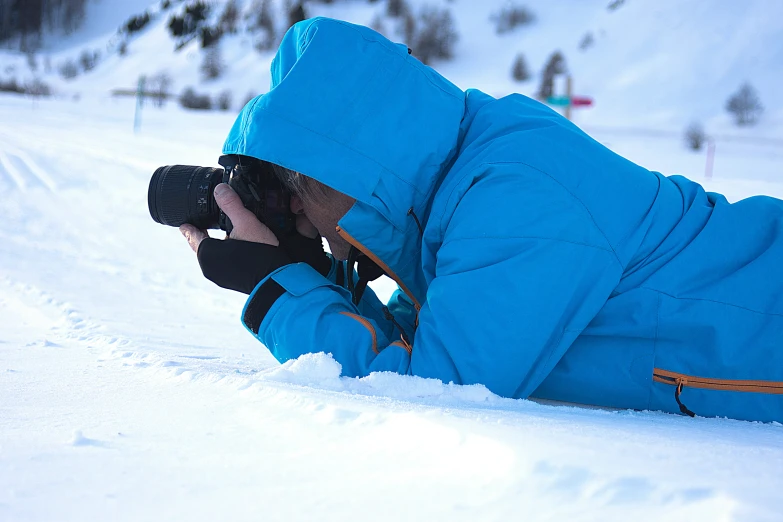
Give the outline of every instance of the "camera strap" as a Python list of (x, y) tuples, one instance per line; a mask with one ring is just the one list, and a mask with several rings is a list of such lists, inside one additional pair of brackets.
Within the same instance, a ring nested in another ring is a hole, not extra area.
[[(354, 305), (358, 305), (369, 282), (377, 279), (386, 274), (383, 270), (367, 256), (361, 253), (359, 250), (352, 246), (349, 252), (347, 263), (348, 270), (347, 271), (348, 282), (347, 287), (352, 297), (352, 301)], [(394, 316), (386, 306), (383, 306), (384, 317), (391, 322), (400, 331), (401, 337), (406, 346), (411, 346), (410, 339), (400, 324), (396, 321)], [(353, 278), (354, 268), (354, 264), (359, 277), (358, 281), (354, 284)]]
[[(348, 281), (347, 287), (352, 297), (353, 304), (358, 305), (369, 282), (377, 279), (384, 275), (383, 270), (368, 257), (352, 246), (349, 252), (347, 263)], [(354, 282), (354, 265), (358, 274), (358, 281)]]

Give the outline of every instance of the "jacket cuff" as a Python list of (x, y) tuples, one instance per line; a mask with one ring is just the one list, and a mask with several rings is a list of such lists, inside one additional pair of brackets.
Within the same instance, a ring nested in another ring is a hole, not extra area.
[(300, 296), (318, 287), (332, 285), (331, 281), (322, 275), (306, 263), (295, 263), (281, 267), (258, 284), (249, 297), (242, 314), (242, 322), (254, 335), (258, 336), (263, 322), (268, 313), (281, 296), (286, 293), (296, 296)]
[(269, 311), (276, 301), (285, 293), (285, 289), (281, 286), (273, 279), (269, 277), (257, 287), (251, 295), (244, 309), (242, 320), (246, 327), (256, 335), (258, 334), (261, 324)]

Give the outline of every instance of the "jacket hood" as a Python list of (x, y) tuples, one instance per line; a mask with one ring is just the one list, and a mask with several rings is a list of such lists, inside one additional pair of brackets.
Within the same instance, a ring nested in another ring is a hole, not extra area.
[(341, 227), (393, 269), (403, 270), (420, 246), (419, 230), (407, 211), (412, 208), (424, 220), (433, 189), (456, 155), (461, 123), (465, 110), (465, 93), (410, 55), (406, 46), (394, 43), (369, 28), (324, 18), (316, 18), (298, 23), (287, 32), (271, 65), (271, 86), (270, 91), (251, 100), (240, 113), (224, 145), (223, 153), (245, 155), (281, 165), (315, 179), (357, 200), (357, 204), (340, 222)]

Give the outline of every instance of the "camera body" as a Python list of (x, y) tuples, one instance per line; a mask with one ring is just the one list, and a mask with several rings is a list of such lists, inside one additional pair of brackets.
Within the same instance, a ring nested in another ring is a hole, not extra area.
[(220, 168), (180, 165), (171, 165), (158, 168), (151, 177), (148, 193), (148, 204), (151, 217), (158, 223), (178, 227), (186, 222), (202, 229), (221, 229), (230, 234), (233, 227), (229, 219), (219, 208), (214, 198), (214, 189), (220, 183), (227, 183), (239, 196), (244, 206), (279, 237), (284, 236), (295, 230), (295, 217), (290, 210), (290, 194), (276, 177), (270, 163), (247, 156), (233, 155), (224, 155), (219, 158)]

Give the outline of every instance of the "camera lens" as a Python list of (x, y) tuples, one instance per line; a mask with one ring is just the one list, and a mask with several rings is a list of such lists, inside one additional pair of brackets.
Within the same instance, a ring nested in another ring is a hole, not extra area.
[(184, 223), (189, 223), (201, 229), (219, 228), (219, 209), (213, 197), (214, 187), (221, 182), (223, 177), (223, 169), (206, 167), (179, 165), (171, 165), (158, 168), (151, 178), (148, 194), (148, 204), (151, 217), (157, 222), (166, 225), (178, 227)]

